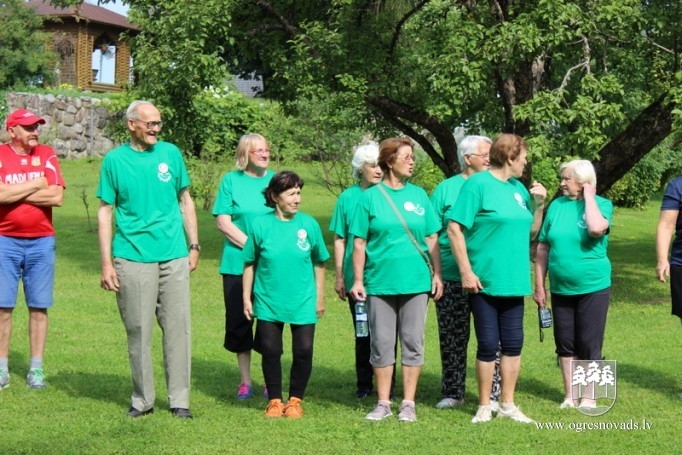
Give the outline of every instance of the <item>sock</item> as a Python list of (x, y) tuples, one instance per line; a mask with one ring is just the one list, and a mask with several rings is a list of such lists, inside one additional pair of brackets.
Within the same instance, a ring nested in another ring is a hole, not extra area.
[(403, 406), (408, 405), (412, 407), (416, 406), (414, 401), (406, 400), (402, 400), (402, 404)]
[(8, 358), (0, 358), (0, 369), (8, 369)]
[(42, 357), (31, 357), (30, 362), (30, 366), (29, 368), (30, 370), (43, 368), (42, 367), (43, 360)]
[(390, 401), (384, 400), (379, 400), (378, 403), (381, 404), (385, 405), (389, 407), (390, 407), (391, 403)]

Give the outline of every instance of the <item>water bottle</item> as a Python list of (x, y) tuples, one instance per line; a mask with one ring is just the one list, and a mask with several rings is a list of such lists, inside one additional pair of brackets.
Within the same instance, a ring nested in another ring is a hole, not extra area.
[(366, 309), (366, 305), (364, 301), (357, 301), (355, 304), (355, 317), (356, 323), (355, 325), (356, 337), (367, 337), (369, 334), (368, 319)]

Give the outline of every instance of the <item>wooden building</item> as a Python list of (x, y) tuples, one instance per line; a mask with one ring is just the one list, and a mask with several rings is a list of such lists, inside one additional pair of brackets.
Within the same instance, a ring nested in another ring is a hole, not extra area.
[[(48, 0), (32, 0), (25, 3), (29, 7), (35, 9), (37, 15), (43, 18), (43, 28), (52, 34), (52, 46), (60, 58), (57, 79), (58, 84), (69, 84), (81, 89), (101, 92), (121, 90), (129, 83), (131, 54), (129, 44), (124, 38), (136, 34), (138, 29), (127, 21), (126, 17), (96, 5), (83, 3), (75, 7), (60, 8), (52, 6)], [(108, 65), (114, 64), (113, 76), (109, 81), (103, 82), (101, 71), (97, 67), (96, 58), (101, 62), (105, 59), (109, 60)]]

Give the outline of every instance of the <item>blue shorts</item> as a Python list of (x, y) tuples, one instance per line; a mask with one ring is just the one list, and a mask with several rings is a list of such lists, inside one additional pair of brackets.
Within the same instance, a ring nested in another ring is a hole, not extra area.
[(53, 305), (53, 295), (55, 252), (55, 236), (32, 238), (27, 238), (0, 236), (0, 308), (14, 308), (16, 304), (19, 280), (22, 279), (27, 306), (31, 308), (47, 309)]

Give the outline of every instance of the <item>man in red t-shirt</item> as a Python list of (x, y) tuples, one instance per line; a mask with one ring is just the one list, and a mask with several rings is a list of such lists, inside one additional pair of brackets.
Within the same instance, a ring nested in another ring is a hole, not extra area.
[(48, 324), (47, 309), (52, 306), (55, 256), (55, 233), (52, 223), (52, 207), (61, 205), (65, 186), (56, 154), (51, 147), (39, 144), (39, 125), (46, 124), (45, 120), (23, 109), (16, 109), (6, 119), (6, 128), (11, 138), (10, 142), (0, 145), (0, 389), (9, 386), (10, 378), (8, 367), (9, 344), (12, 326), (12, 313), (16, 303), (19, 280), (22, 280), (29, 313), (29, 335), (31, 356), (27, 384), (30, 388), (41, 389), (45, 387), (42, 363)]

